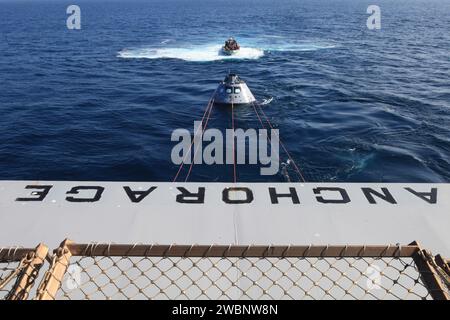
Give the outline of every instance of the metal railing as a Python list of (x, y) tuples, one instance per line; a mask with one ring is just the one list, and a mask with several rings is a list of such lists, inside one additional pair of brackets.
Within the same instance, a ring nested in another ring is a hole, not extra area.
[[(405, 246), (392, 245), (380, 246), (284, 246), (158, 245), (77, 244), (66, 239), (47, 259), (49, 265), (45, 272), (33, 298), (38, 300), (57, 299), (444, 299), (449, 300), (449, 263), (439, 256), (433, 256), (415, 242)], [(29, 253), (31, 249), (24, 249), (23, 254)], [(17, 290), (15, 285), (8, 290)], [(4, 298), (12, 298), (11, 293)]]

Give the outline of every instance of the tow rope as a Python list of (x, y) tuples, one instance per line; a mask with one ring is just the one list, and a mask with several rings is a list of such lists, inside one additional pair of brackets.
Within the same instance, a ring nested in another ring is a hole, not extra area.
[[(294, 168), (302, 182), (306, 182), (304, 176), (299, 168), (282, 141), (280, 136), (276, 133), (278, 139), (281, 146), (287, 155), (290, 162), (293, 164)], [(252, 102), (252, 106), (263, 129), (267, 129), (266, 128), (261, 118), (257, 109), (258, 106), (259, 108), (261, 113), (265, 119), (271, 129), (274, 130), (273, 126), (260, 105), (254, 102)], [(267, 134), (267, 138), (269, 142), (270, 143), (271, 143), (271, 139)]]
[[(194, 134), (194, 138), (192, 141), (187, 153), (186, 153), (172, 182), (176, 182), (182, 170), (187, 157), (190, 156), (191, 151), (194, 144), (195, 137), (201, 128), (202, 130), (202, 136), (208, 125), (214, 103), (214, 99), (217, 89), (216, 89), (209, 101), (203, 114), (201, 121), (201, 125)], [(267, 129), (262, 118), (264, 119), (270, 129), (274, 130), (274, 127), (259, 103), (251, 102), (253, 109), (262, 128), (263, 129)], [(278, 139), (280, 145), (288, 157), (288, 164), (292, 163), (295, 170), (301, 182), (307, 182), (299, 167), (287, 149), (284, 143), (283, 143), (279, 134), (275, 133)], [(233, 182), (237, 184), (237, 174), (235, 142), (235, 136), (233, 135), (232, 153), (233, 159)], [(199, 145), (194, 151), (193, 158), (191, 162), (186, 176), (183, 182), (187, 182), (192, 171), (196, 155), (199, 150)], [(233, 97), (231, 97), (231, 121), (233, 133), (235, 133), (235, 128), (234, 105)], [(271, 145), (271, 138), (267, 134), (267, 140)], [(287, 173), (287, 168), (283, 168)]]

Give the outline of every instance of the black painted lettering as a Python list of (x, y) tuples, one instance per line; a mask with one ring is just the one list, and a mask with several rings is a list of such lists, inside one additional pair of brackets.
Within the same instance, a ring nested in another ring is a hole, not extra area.
[(130, 200), (134, 203), (139, 203), (153, 191), (158, 187), (154, 186), (145, 191), (137, 190), (139, 191), (134, 190), (130, 190), (132, 189), (128, 186), (125, 186), (123, 187), (126, 192), (126, 193)]
[[(232, 187), (228, 188), (225, 188), (222, 193), (222, 199), (225, 203), (230, 204), (244, 204), (251, 203), (254, 199), (253, 193), (249, 188), (243, 187)], [(230, 199), (230, 192), (235, 193), (239, 192), (241, 193), (245, 193), (245, 199)]]
[(195, 204), (200, 204), (204, 203), (205, 193), (205, 188), (203, 187), (199, 187), (197, 192), (196, 193), (188, 191), (186, 188), (182, 187), (177, 187), (177, 188), (181, 193), (176, 196), (176, 201), (180, 203)]
[[(342, 188), (336, 187), (319, 187), (313, 189), (314, 194), (319, 195), (316, 198), (318, 202), (326, 204), (345, 204), (351, 202), (350, 198), (346, 190)], [(325, 199), (321, 194), (322, 191), (334, 192), (338, 192), (340, 196), (340, 198), (332, 199)]]
[(388, 189), (384, 187), (380, 188), (383, 193), (381, 193), (371, 188), (367, 188), (363, 187), (364, 188), (361, 188), (365, 196), (369, 202), (371, 204), (375, 204), (377, 203), (374, 197), (375, 196), (387, 202), (392, 204), (396, 204), (397, 202), (396, 201)]
[(408, 187), (404, 189), (406, 190), (420, 198), (425, 201), (431, 204), (436, 204), (437, 202), (437, 188), (431, 188), (431, 191), (429, 192), (420, 192), (416, 191), (411, 188)]
[(35, 197), (26, 197), (28, 198), (22, 197), (16, 198), (16, 201), (43, 201), (53, 186), (51, 185), (28, 185), (24, 188), (27, 189), (42, 190), (40, 191), (33, 191), (29, 194)]
[(95, 193), (93, 197), (89, 198), (78, 198), (70, 196), (66, 197), (66, 201), (73, 202), (97, 202), (101, 197), (104, 190), (104, 187), (98, 186), (75, 186), (77, 187), (73, 187), (70, 191), (66, 192), (66, 194), (71, 195), (71, 194), (75, 195), (80, 193), (78, 192), (82, 190), (95, 191)]
[(278, 193), (276, 192), (276, 188), (272, 187), (269, 187), (269, 192), (272, 204), (278, 204), (279, 202), (279, 198), (284, 198), (282, 197), (291, 198), (293, 203), (294, 204), (298, 204), (301, 202), (300, 201), (295, 188), (291, 187), (289, 189), (289, 193)]

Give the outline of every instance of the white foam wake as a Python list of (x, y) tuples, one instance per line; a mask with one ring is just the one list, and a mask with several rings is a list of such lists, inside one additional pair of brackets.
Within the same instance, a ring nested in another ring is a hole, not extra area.
[(187, 61), (194, 61), (201, 62), (231, 59), (257, 59), (264, 56), (264, 50), (256, 48), (242, 47), (237, 54), (231, 56), (227, 56), (220, 53), (221, 47), (220, 45), (210, 45), (208, 46), (201, 46), (189, 48), (146, 48), (126, 49), (122, 50), (118, 53), (118, 57), (123, 58), (131, 58), (160, 59), (164, 58), (179, 59)]
[[(118, 57), (129, 59), (178, 59), (188, 61), (204, 62), (211, 61), (233, 59), (258, 59), (264, 56), (265, 52), (269, 52), (273, 51), (282, 52), (289, 51), (293, 52), (298, 51), (311, 51), (334, 48), (337, 46), (333, 43), (309, 42), (304, 41), (291, 43), (284, 41), (272, 41), (263, 43), (259, 43), (248, 46), (243, 45), (237, 54), (230, 56), (221, 54), (221, 45), (213, 44), (196, 46), (176, 47), (147, 47), (128, 49), (124, 49), (118, 52)], [(160, 44), (167, 44), (170, 40), (165, 40)]]
[(263, 102), (258, 103), (261, 105), (266, 105), (270, 104), (273, 100), (273, 97), (268, 98), (261, 101)]
[(288, 43), (269, 45), (265, 47), (265, 50), (269, 51), (292, 52), (309, 51), (313, 51), (325, 49), (330, 49), (335, 48), (338, 46), (336, 44), (330, 43), (310, 43), (304, 42), (306, 43)]

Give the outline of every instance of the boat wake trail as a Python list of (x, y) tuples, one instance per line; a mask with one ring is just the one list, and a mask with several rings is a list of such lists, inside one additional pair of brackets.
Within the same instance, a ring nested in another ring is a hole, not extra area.
[(202, 62), (231, 59), (258, 59), (264, 55), (264, 51), (262, 49), (246, 47), (241, 47), (238, 53), (232, 56), (226, 56), (221, 53), (221, 45), (211, 45), (207, 46), (200, 46), (189, 48), (148, 48), (126, 49), (122, 50), (118, 53), (118, 57), (123, 58), (132, 58), (136, 59), (140, 58), (149, 59), (178, 59), (188, 61)]
[[(254, 43), (254, 45), (245, 46), (245, 43), (238, 52), (231, 56), (221, 54), (221, 45), (213, 44), (197, 46), (175, 47), (147, 47), (124, 49), (118, 52), (117, 57), (127, 59), (176, 59), (197, 62), (204, 62), (222, 60), (255, 60), (264, 56), (266, 52), (290, 52), (313, 51), (317, 50), (335, 48), (335, 44), (328, 43), (312, 42), (290, 43), (273, 41), (269, 44), (265, 43)], [(163, 41), (161, 44), (168, 43)]]
[(282, 43), (278, 44), (270, 45), (265, 48), (266, 51), (291, 52), (312, 51), (320, 50), (325, 49), (329, 49), (336, 48), (338, 44), (331, 43), (319, 42), (315, 43), (307, 42), (303, 42), (301, 43)]

